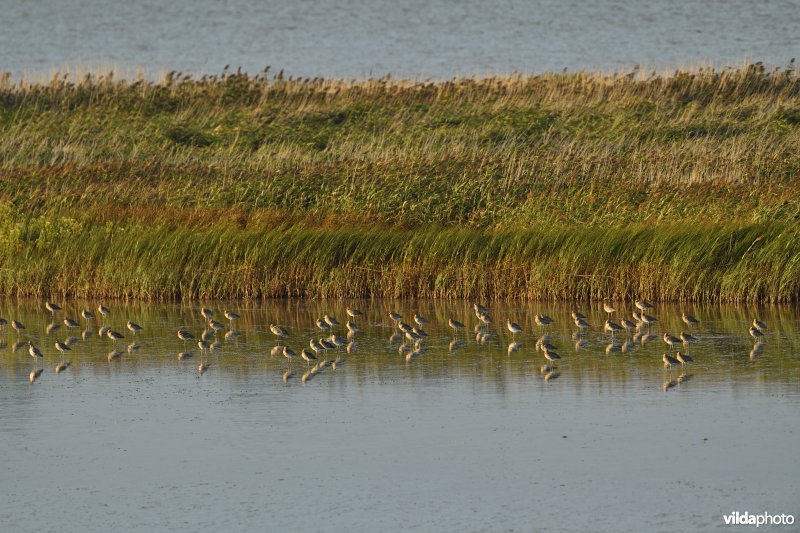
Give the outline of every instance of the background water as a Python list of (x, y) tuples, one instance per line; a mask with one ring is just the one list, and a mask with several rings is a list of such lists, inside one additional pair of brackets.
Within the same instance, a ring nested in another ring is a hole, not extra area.
[(633, 0), (506, 0), (495, 2), (472, 0), (308, 0), (289, 2), (274, 0), (177, 0), (172, 2), (95, 0), (39, 0), (28, 2), (1, 0), (0, 5), (0, 70), (18, 73), (47, 71), (53, 67), (74, 67), (79, 61), (88, 66), (144, 67), (151, 76), (173, 69), (195, 73), (218, 73), (227, 63), (255, 73), (268, 65), (296, 76), (355, 77), (384, 74), (439, 77), (519, 71), (530, 73), (568, 69), (629, 69), (633, 64), (668, 67), (705, 62), (721, 65), (760, 60), (781, 66), (800, 52), (800, 27), (796, 0), (739, 0), (638, 2)]
[[(498, 324), (510, 316), (523, 326), (520, 350), (509, 352), (510, 333), (493, 325), (491, 338), (481, 345), (471, 331), (476, 321), (467, 302), (278, 302), (252, 307), (228, 304), (243, 316), (234, 325), (240, 336), (221, 340), (204, 375), (197, 374), (198, 356), (180, 362), (176, 355), (185, 347), (174, 334), (182, 326), (199, 335), (203, 322), (196, 306), (114, 305), (107, 324), (126, 335), (119, 348), (132, 341), (124, 325), (129, 318), (144, 326), (137, 351), (109, 364), (110, 340), (93, 335), (72, 345), (70, 369), (55, 375), (55, 340), (80, 335), (80, 330), (46, 330), (51, 316), (36, 302), (0, 302), (0, 317), (20, 319), (27, 327), (21, 336), (6, 328), (0, 353), (0, 522), (7, 531), (294, 530), (321, 531), (430, 530), (677, 531), (723, 529), (722, 515), (737, 511), (799, 514), (800, 466), (796, 458), (800, 424), (800, 314), (793, 308), (704, 307), (687, 309), (703, 321), (693, 332), (701, 339), (689, 351), (697, 360), (685, 370), (662, 368), (663, 332), (680, 333), (680, 307), (660, 306), (653, 311), (660, 321), (650, 342), (634, 341), (622, 348), (624, 334), (614, 340), (596, 328), (577, 338), (566, 306), (548, 304), (525, 306), (494, 305), (489, 309)], [(279, 322), (291, 327), (286, 343), (297, 351), (320, 333), (312, 321), (328, 312), (344, 323), (346, 303), (367, 311), (350, 351), (332, 351), (326, 358), (346, 360), (301, 382), (307, 364), (269, 355), (276, 342), (268, 324)], [(429, 317), (427, 348), (409, 360), (386, 315), (393, 308), (410, 318), (416, 310)], [(550, 334), (563, 359), (555, 370), (542, 369), (546, 360), (533, 348), (540, 331), (532, 321), (535, 313), (547, 313), (557, 320)], [(13, 348), (28, 338), (44, 351), (44, 372), (33, 385), (28, 382), (33, 363), (25, 346)], [(756, 315), (770, 326), (764, 346), (755, 350), (746, 329)], [(446, 324), (450, 316), (465, 322), (469, 329), (455, 337)], [(77, 316), (80, 309), (97, 303), (70, 302), (58, 316)], [(603, 310), (586, 308), (591, 324), (602, 324)], [(291, 366), (295, 374), (285, 383), (282, 375)], [(220, 316), (224, 304), (212, 305)]]

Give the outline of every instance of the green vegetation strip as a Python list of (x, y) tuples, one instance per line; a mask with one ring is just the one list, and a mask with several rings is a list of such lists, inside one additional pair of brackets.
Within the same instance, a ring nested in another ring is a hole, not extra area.
[(287, 79), (282, 76), (233, 74), (195, 79), (173, 74), (158, 82), (124, 82), (107, 75), (31, 84), (0, 76), (0, 293), (14, 295), (78, 295), (156, 299), (210, 297), (396, 297), (558, 299), (644, 296), (657, 299), (795, 302), (800, 294), (800, 80), (793, 66), (772, 71), (753, 65), (736, 70), (610, 75), (586, 73), (423, 82), (386, 79), (357, 81)]

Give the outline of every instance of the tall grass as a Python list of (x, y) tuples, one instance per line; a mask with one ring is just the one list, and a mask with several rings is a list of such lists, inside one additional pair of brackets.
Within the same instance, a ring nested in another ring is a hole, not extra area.
[(143, 299), (301, 297), (333, 297), (567, 299), (631, 298), (640, 295), (659, 300), (795, 302), (800, 294), (800, 229), (774, 224), (741, 226), (734, 224), (711, 227), (663, 226), (659, 227), (510, 229), (493, 232), (459, 228), (388, 229), (377, 227), (310, 227), (302, 223), (252, 225), (243, 229), (234, 224), (218, 223), (208, 227), (188, 227), (181, 225), (98, 224), (82, 225), (40, 221), (19, 227), (14, 239), (3, 243), (0, 292), (15, 295), (69, 295), (91, 298), (99, 295)]
[(385, 296), (580, 299), (641, 295), (661, 299), (795, 301), (798, 297), (798, 225), (800, 213), (800, 81), (793, 65), (769, 72), (757, 64), (734, 70), (701, 69), (660, 75), (637, 72), (615, 75), (586, 73), (459, 79), (441, 83), (385, 79), (359, 81), (290, 79), (281, 75), (232, 73), (197, 79), (172, 73), (159, 82), (117, 80), (110, 74), (72, 79), (57, 75), (47, 84), (0, 78), (0, 292), (7, 294), (61, 294), (155, 298), (309, 296)]

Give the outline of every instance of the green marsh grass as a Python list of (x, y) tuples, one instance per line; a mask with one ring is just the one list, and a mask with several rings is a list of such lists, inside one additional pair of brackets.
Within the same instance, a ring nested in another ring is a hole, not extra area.
[(548, 299), (652, 298), (666, 300), (795, 302), (800, 294), (800, 81), (793, 66), (769, 72), (757, 64), (738, 69), (681, 71), (665, 75), (573, 73), (413, 82), (388, 78), (358, 81), (290, 79), (281, 75), (232, 73), (196, 79), (174, 73), (157, 82), (119, 80), (108, 74), (33, 83), (0, 76), (0, 290), (3, 294), (133, 298), (396, 297)]

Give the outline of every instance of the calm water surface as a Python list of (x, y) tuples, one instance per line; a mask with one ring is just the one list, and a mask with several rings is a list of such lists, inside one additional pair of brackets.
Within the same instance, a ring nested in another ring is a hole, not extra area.
[(0, 70), (16, 73), (37, 72), (78, 63), (135, 68), (143, 65), (151, 75), (174, 69), (195, 73), (218, 73), (228, 63), (256, 73), (268, 64), (297, 76), (354, 77), (383, 74), (442, 77), (492, 73), (557, 71), (563, 69), (626, 69), (635, 64), (670, 67), (707, 61), (718, 65), (760, 60), (781, 66), (800, 53), (800, 30), (797, 2), (789, 0), (734, 0), (641, 2), (633, 0), (506, 0), (495, 2), (472, 0), (307, 0), (291, 2), (276, 0), (176, 0), (171, 2), (102, 0), (41, 0), (27, 2), (0, 0)]
[[(120, 350), (133, 340), (124, 325), (129, 318), (146, 328), (136, 337), (142, 348), (109, 364), (110, 339), (97, 337), (98, 323), (91, 323), (93, 335), (72, 345), (69, 368), (57, 375), (55, 340), (81, 336), (81, 328), (46, 331), (51, 317), (37, 302), (0, 303), (0, 317), (20, 319), (27, 327), (21, 336), (6, 327), (0, 352), (0, 449), (5, 457), (0, 471), (0, 520), (5, 531), (296, 530), (324, 531), (431, 530), (666, 531), (724, 529), (722, 515), (735, 511), (800, 514), (800, 465), (796, 457), (800, 436), (800, 314), (794, 308), (690, 308), (703, 321), (693, 332), (701, 340), (689, 349), (696, 361), (685, 370), (662, 368), (663, 332), (680, 333), (680, 307), (660, 306), (653, 311), (660, 321), (649, 343), (617, 335), (614, 343), (598, 327), (576, 338), (568, 307), (559, 305), (489, 306), (497, 324), (510, 317), (523, 325), (519, 350), (509, 352), (510, 334), (495, 325), (482, 345), (471, 330), (477, 322), (468, 303), (332, 302), (271, 302), (257, 306), (227, 304), (243, 316), (233, 325), (240, 336), (229, 335), (208, 358), (211, 367), (201, 376), (197, 371), (200, 353), (192, 344), (193, 359), (177, 360), (185, 345), (175, 336), (179, 326), (201, 334), (199, 306), (113, 305), (107, 324), (125, 334)], [(366, 311), (349, 351), (333, 349), (325, 358), (341, 361), (302, 383), (306, 363), (269, 355), (276, 343), (268, 324), (285, 323), (292, 333), (285, 343), (298, 351), (320, 333), (313, 321), (328, 312), (344, 323), (346, 304)], [(416, 310), (429, 318), (428, 340), (422, 354), (409, 359), (387, 316), (394, 308), (409, 319)], [(532, 320), (537, 312), (555, 317), (551, 341), (563, 357), (551, 371), (534, 346), (540, 331)], [(23, 340), (31, 340), (44, 351), (42, 376), (32, 385), (28, 373), (35, 367)], [(746, 330), (756, 315), (769, 325), (765, 344), (756, 350)], [(73, 316), (94, 303), (69, 302), (57, 317)], [(449, 316), (465, 322), (469, 329), (455, 338), (447, 326)], [(603, 324), (604, 312), (586, 307), (590, 324)], [(284, 383), (283, 375), (290, 367), (295, 374)], [(223, 304), (210, 305), (221, 316)]]

